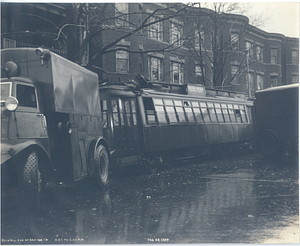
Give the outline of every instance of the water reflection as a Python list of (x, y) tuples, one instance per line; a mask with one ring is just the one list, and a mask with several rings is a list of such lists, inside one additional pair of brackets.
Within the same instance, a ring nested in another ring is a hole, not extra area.
[[(2, 217), (2, 244), (9, 244), (11, 239), (15, 243), (34, 243), (31, 239), (39, 243), (80, 243), (99, 244), (168, 242), (173, 243), (214, 243), (253, 242), (253, 233), (259, 233), (260, 229), (264, 230), (265, 222), (271, 223), (277, 221), (282, 216), (296, 215), (297, 207), (297, 196), (289, 183), (279, 182), (272, 183), (257, 179), (257, 172), (251, 168), (237, 169), (229, 171), (223, 170), (203, 172), (203, 167), (193, 166), (186, 168), (181, 168), (153, 175), (144, 175), (135, 177), (125, 178), (115, 182), (110, 190), (101, 191), (85, 186), (56, 189), (51, 199), (38, 210), (33, 210), (21, 206), (8, 207)], [(281, 194), (290, 195), (291, 200), (287, 202), (282, 199), (273, 197), (271, 193), (274, 189)], [(269, 198), (262, 198), (261, 194), (269, 193)]]

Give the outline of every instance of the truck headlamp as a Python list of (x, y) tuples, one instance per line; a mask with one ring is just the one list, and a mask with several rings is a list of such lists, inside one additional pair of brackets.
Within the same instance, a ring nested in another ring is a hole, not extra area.
[(5, 106), (7, 110), (11, 111), (15, 111), (17, 108), (19, 104), (18, 100), (14, 97), (8, 97), (5, 101)]
[(13, 61), (9, 61), (5, 63), (3, 68), (6, 73), (6, 75), (8, 78), (13, 77), (18, 77), (20, 74), (20, 69), (18, 65), (14, 62)]

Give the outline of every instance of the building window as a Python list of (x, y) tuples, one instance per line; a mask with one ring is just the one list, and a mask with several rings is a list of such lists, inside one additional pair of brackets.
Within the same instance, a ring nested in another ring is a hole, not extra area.
[(171, 62), (171, 83), (178, 84), (183, 84), (183, 64), (181, 63), (175, 62)]
[(129, 26), (128, 15), (128, 3), (115, 3), (115, 16), (116, 20), (115, 21), (116, 25), (123, 26)]
[(116, 72), (121, 73), (128, 73), (129, 71), (129, 53), (126, 51), (120, 50), (116, 52)]
[(263, 61), (263, 47), (258, 45), (257, 45), (256, 49), (256, 53), (257, 61)]
[(298, 75), (292, 75), (292, 83), (294, 84), (295, 83), (299, 83)]
[(149, 21), (150, 23), (152, 22), (159, 21), (154, 24), (150, 25), (149, 28), (148, 37), (153, 39), (160, 40), (161, 42), (162, 38), (163, 29), (162, 26), (162, 22), (156, 17), (151, 17)]
[(3, 38), (3, 47), (1, 48), (16, 48), (16, 40), (9, 39), (5, 38)]
[(292, 64), (298, 64), (299, 60), (298, 54), (298, 50), (292, 50)]
[(277, 85), (278, 81), (277, 83), (278, 77), (276, 76), (271, 76), (271, 87), (273, 87), (277, 86)]
[(163, 65), (163, 59), (155, 57), (149, 57), (149, 74), (150, 80), (162, 81)]
[(239, 65), (231, 65), (231, 84), (234, 83), (234, 84), (238, 84), (239, 82)]
[(253, 58), (253, 43), (246, 41), (246, 49), (248, 58)]
[(271, 64), (277, 64), (277, 49), (275, 48), (271, 48)]
[(204, 48), (204, 31), (200, 31), (196, 30), (195, 33), (195, 49), (198, 49), (199, 51), (200, 47), (201, 45), (201, 50), (205, 49)]
[(183, 27), (180, 25), (173, 22), (171, 24), (171, 44), (173, 44), (178, 45), (178, 46), (182, 44), (182, 39)]
[(231, 44), (232, 50), (239, 50), (239, 33), (232, 32), (230, 36), (231, 38)]
[(257, 74), (257, 90), (259, 90), (263, 89), (263, 75)]

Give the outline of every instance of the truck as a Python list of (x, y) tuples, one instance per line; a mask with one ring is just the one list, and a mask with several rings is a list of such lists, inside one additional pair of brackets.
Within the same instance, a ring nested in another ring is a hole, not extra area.
[(100, 185), (104, 186), (108, 183), (109, 149), (102, 133), (100, 98), (98, 86), (98, 75), (46, 49), (40, 48), (15, 48), (1, 50), (1, 170), (2, 190), (6, 195), (12, 187), (17, 189), (27, 198), (37, 199), (50, 180), (54, 177), (60, 181), (76, 181), (91, 177), (97, 180)]
[(262, 154), (267, 157), (278, 157), (285, 152), (286, 154), (298, 157), (298, 143), (299, 135), (298, 137), (299, 125), (298, 115), (299, 105), (299, 83), (295, 84), (291, 84), (268, 88), (263, 90), (257, 91), (255, 94), (256, 99), (254, 104), (255, 106), (256, 130), (256, 138), (258, 142), (258, 146)]

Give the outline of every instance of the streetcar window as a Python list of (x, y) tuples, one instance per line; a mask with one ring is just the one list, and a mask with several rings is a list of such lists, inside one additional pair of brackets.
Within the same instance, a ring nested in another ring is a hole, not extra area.
[(241, 113), (239, 109), (235, 109), (234, 111), (235, 111), (236, 118), (238, 123), (242, 123)]
[(124, 125), (124, 117), (125, 117), (124, 113), (124, 109), (123, 108), (121, 99), (120, 98), (118, 99), (119, 105), (120, 119), (121, 121), (120, 122), (123, 127)]
[(199, 103), (196, 101), (192, 101), (191, 103), (192, 105), (195, 118), (196, 122), (201, 122), (202, 124), (203, 120), (202, 115), (200, 109)]
[(218, 122), (223, 123), (224, 123), (224, 120), (221, 109), (219, 108), (217, 108), (215, 109), (218, 121)]
[(209, 108), (214, 108), (214, 104), (213, 103), (209, 103), (208, 101), (207, 106)]
[(171, 99), (164, 99), (164, 102), (167, 115), (168, 118), (168, 122), (171, 123), (178, 123), (178, 122), (175, 111), (173, 104), (173, 100)]
[(163, 106), (155, 106), (155, 108), (159, 124), (160, 123), (167, 123), (165, 111)]
[(128, 126), (131, 126), (131, 117), (130, 108), (130, 104), (128, 100), (125, 100), (125, 107), (126, 121)]
[(188, 122), (193, 123), (195, 123), (195, 120), (193, 112), (191, 107), (185, 107), (186, 117), (187, 115)]
[(246, 112), (244, 106), (245, 105), (240, 105), (240, 109), (242, 121), (243, 123), (247, 123), (247, 119)]
[(182, 106), (182, 101), (180, 100), (174, 100), (175, 107), (176, 106)]
[(172, 99), (164, 99), (164, 101), (165, 105), (172, 106), (173, 106), (173, 102)]
[(199, 105), (197, 101), (192, 101), (192, 106), (195, 107), (199, 107)]
[(102, 122), (102, 124), (103, 128), (107, 128), (107, 101), (105, 100), (100, 102), (101, 104)]
[(230, 121), (230, 119), (228, 109), (222, 108), (222, 112), (224, 117), (225, 123), (229, 123)]
[(143, 98), (144, 106), (146, 114), (146, 116), (148, 124), (151, 124), (156, 123), (155, 112), (155, 111), (153, 103), (152, 98)]
[(181, 122), (186, 122), (186, 120), (184, 112), (183, 107), (176, 107), (177, 117), (178, 115), (178, 121)]
[(215, 113), (215, 109), (213, 108), (209, 108), (208, 111), (212, 122), (217, 122), (217, 118)]
[(239, 106), (235, 104), (234, 105), (234, 109), (237, 109), (238, 111), (239, 107)]
[(230, 119), (229, 112), (227, 108), (227, 104), (223, 103), (221, 105), (222, 110), (221, 108), (223, 115), (225, 124), (226, 123), (230, 123)]
[[(228, 109), (229, 113), (231, 122), (235, 123), (236, 121), (235, 114), (233, 109), (230, 108)], [(229, 108), (229, 105), (228, 106)]]
[(163, 105), (163, 103), (162, 99), (157, 98), (153, 98), (153, 101), (155, 105)]
[(200, 102), (201, 109), (204, 122), (206, 123), (210, 123), (210, 118), (208, 110), (205, 102)]
[(221, 106), (220, 103), (214, 103), (215, 107), (215, 110), (217, 117), (219, 123), (224, 123), (224, 120), (221, 109), (220, 110)]
[(246, 114), (244, 110), (241, 110), (241, 115), (243, 123), (247, 123), (247, 118)]
[(214, 104), (212, 103), (207, 103), (208, 111), (208, 112), (210, 116), (211, 122), (215, 122), (213, 123), (217, 122), (217, 118), (215, 113)]
[(205, 102), (200, 102), (200, 106), (201, 108), (204, 107), (206, 108), (207, 106)]
[(135, 100), (133, 98), (131, 101), (131, 105), (133, 120), (133, 124), (136, 125), (137, 125), (137, 121), (136, 110)]
[(199, 107), (193, 107), (193, 109), (195, 116), (197, 122), (203, 122), (203, 121), (200, 109)]
[(114, 99), (112, 100), (111, 101), (112, 105), (113, 119), (113, 125), (115, 126), (119, 126), (119, 121), (118, 108), (117, 101), (118, 100)]
[(166, 110), (169, 120), (170, 123), (175, 123), (179, 122), (177, 120), (175, 111), (173, 106), (166, 106)]

